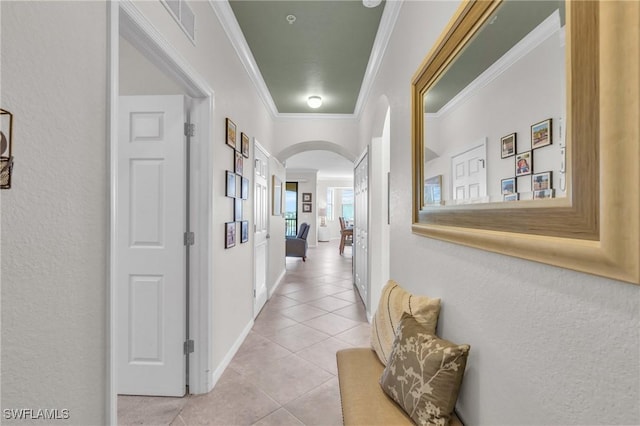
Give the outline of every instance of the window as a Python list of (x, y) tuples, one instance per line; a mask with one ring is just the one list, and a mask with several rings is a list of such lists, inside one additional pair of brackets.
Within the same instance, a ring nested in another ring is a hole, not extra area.
[(326, 214), (327, 220), (331, 221), (335, 220), (334, 217), (334, 188), (327, 188), (326, 201)]
[(354, 204), (353, 189), (343, 189), (341, 196), (342, 212), (342, 216), (345, 220), (352, 221), (354, 217)]

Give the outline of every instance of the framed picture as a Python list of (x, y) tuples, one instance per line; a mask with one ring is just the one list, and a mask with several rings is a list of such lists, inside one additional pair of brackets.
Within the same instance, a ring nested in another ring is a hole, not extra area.
[(246, 243), (248, 241), (249, 237), (249, 222), (247, 221), (242, 221), (241, 224), (241, 238), (240, 242), (242, 243)]
[(225, 249), (227, 249), (235, 246), (236, 242), (236, 222), (226, 222), (225, 225)]
[(515, 155), (516, 149), (516, 133), (512, 133), (512, 134), (505, 136), (501, 138), (501, 158), (506, 158)]
[(516, 181), (516, 177), (511, 177), (513, 178), (502, 179), (501, 182), (501, 194), (505, 195), (509, 195), (514, 194), (517, 192)]
[(312, 202), (312, 194), (310, 193), (303, 193), (302, 196), (302, 202), (304, 203), (308, 203)]
[(235, 155), (235, 173), (242, 175), (243, 173), (243, 157), (241, 153), (241, 152), (236, 151), (234, 155)]
[(552, 144), (552, 119), (547, 119), (531, 126), (531, 145), (532, 149), (543, 147)]
[(242, 176), (241, 181), (241, 198), (246, 201), (249, 197), (249, 179)]
[(230, 119), (226, 117), (226, 144), (231, 147), (235, 150), (236, 148), (236, 126), (234, 122)]
[(235, 198), (236, 196), (236, 175), (235, 173), (230, 171), (226, 171), (226, 188), (225, 195), (228, 197)]
[(554, 190), (552, 189), (544, 189), (546, 190), (541, 190), (533, 191), (533, 199), (542, 199), (553, 198), (554, 196)]
[(303, 213), (311, 213), (312, 211), (312, 204), (310, 203), (303, 203), (302, 205), (302, 209)]
[(272, 175), (272, 215), (277, 216), (281, 216), (282, 214), (283, 208), (282, 204), (283, 200), (283, 187), (282, 182), (276, 175)]
[(516, 166), (515, 175), (518, 176), (530, 175), (532, 173), (533, 165), (532, 151), (527, 151), (520, 154), (516, 154), (515, 161)]
[(244, 157), (248, 158), (249, 156), (249, 147), (250, 141), (249, 137), (245, 133), (241, 132), (241, 152)]
[(535, 191), (547, 190), (552, 188), (552, 171), (547, 172), (539, 173), (532, 175), (532, 190)]
[(424, 201), (425, 205), (441, 205), (442, 203), (441, 191), (442, 187), (442, 175), (438, 175), (425, 179), (424, 192)]
[(237, 221), (242, 221), (243, 217), (243, 200), (240, 198), (236, 198), (234, 201), (234, 220)]
[(506, 194), (503, 196), (503, 200), (506, 201), (516, 201), (519, 199), (519, 195), (518, 193), (514, 193), (512, 194)]

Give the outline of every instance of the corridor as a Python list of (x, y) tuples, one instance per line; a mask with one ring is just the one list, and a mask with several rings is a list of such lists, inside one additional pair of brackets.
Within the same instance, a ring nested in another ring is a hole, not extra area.
[(286, 274), (276, 293), (267, 303), (256, 320), (254, 327), (215, 387), (209, 394), (177, 398), (118, 396), (118, 420), (120, 425), (201, 425), (342, 425), (335, 352), (341, 349), (356, 346), (369, 346), (369, 329), (362, 302), (352, 286), (352, 269), (351, 247), (347, 247), (343, 256), (338, 255), (338, 240), (309, 248), (307, 262), (297, 258), (286, 258)]

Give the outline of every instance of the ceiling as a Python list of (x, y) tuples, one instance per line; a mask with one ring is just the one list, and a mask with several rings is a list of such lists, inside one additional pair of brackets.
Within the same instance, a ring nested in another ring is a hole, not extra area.
[[(384, 8), (385, 2), (374, 8), (366, 8), (361, 1), (349, 0), (334, 1), (328, 0), (279, 1), (263, 0), (230, 0), (229, 3), (278, 112), (282, 114), (297, 113), (354, 114)], [(307, 98), (313, 95), (321, 96), (324, 102), (320, 108), (312, 109), (307, 105)], [(286, 19), (290, 14), (296, 17), (292, 24)]]
[(321, 180), (334, 179), (353, 179), (354, 164), (340, 155), (329, 151), (319, 150), (308, 151), (291, 156), (286, 161), (286, 170), (318, 170), (317, 178)]

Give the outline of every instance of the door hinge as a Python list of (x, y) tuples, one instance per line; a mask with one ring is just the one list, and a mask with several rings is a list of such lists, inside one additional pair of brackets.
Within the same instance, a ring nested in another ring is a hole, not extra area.
[(254, 300), (256, 298), (257, 292), (256, 294), (256, 289), (254, 289), (253, 292)]
[(189, 123), (184, 123), (184, 132), (185, 136), (187, 136), (191, 137), (195, 136), (195, 124)]
[(194, 352), (194, 341), (190, 339), (184, 342), (184, 354), (186, 355)]
[(194, 232), (185, 232), (184, 235), (184, 245), (187, 246), (191, 246), (195, 244), (195, 236)]

